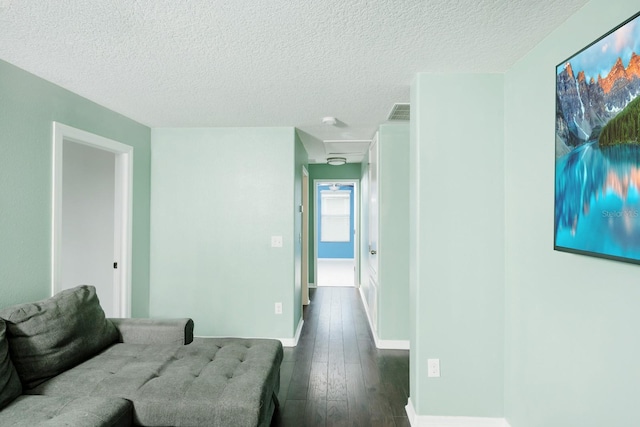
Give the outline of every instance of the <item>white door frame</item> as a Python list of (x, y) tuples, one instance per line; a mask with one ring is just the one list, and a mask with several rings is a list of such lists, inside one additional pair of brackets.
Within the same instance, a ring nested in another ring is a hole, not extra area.
[(62, 199), (63, 151), (63, 143), (67, 141), (88, 146), (115, 154), (115, 234), (114, 238), (115, 246), (114, 262), (118, 263), (115, 276), (116, 317), (131, 317), (132, 239), (132, 197), (133, 165), (133, 147), (75, 128), (53, 121), (53, 128), (52, 225), (51, 295), (61, 291), (61, 271)]
[(306, 167), (303, 164), (302, 169), (302, 249), (301, 253), (302, 257), (302, 305), (310, 305), (309, 292), (309, 261), (308, 263), (309, 248), (309, 173)]
[[(359, 204), (359, 179), (330, 179), (314, 179), (313, 182), (314, 192), (313, 190), (314, 198), (314, 257), (314, 286), (318, 288), (317, 272), (318, 274), (318, 244), (319, 240), (318, 231), (318, 188), (321, 183), (335, 183), (354, 184), (354, 189), (353, 195), (354, 199), (354, 226), (355, 230), (354, 239), (354, 262), (356, 271), (354, 274), (359, 278), (360, 266), (360, 246), (359, 241), (360, 237)], [(359, 289), (360, 285), (359, 280), (354, 277), (354, 287)]]

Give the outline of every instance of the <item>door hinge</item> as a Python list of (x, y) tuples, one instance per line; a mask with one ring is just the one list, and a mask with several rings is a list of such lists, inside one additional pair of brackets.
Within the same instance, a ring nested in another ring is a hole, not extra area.
[(116, 269), (118, 268), (118, 263), (116, 262), (113, 263), (113, 268)]

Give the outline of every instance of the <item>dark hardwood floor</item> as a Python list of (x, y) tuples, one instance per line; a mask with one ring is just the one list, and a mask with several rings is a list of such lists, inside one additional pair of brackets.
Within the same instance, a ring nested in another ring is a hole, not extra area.
[(310, 290), (311, 304), (304, 309), (304, 324), (297, 347), (285, 349), (281, 370), (280, 407), (274, 415), (272, 427), (354, 426), (380, 426), (401, 427), (410, 426), (404, 408), (407, 402), (409, 390), (409, 352), (401, 350), (378, 350), (375, 346), (358, 289), (345, 287), (322, 287)]

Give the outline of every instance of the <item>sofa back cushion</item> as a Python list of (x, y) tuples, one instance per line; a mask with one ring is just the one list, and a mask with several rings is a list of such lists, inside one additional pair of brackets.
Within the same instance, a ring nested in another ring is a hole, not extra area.
[(6, 321), (10, 354), (23, 386), (28, 389), (33, 387), (86, 360), (118, 340), (118, 333), (114, 325), (107, 319), (99, 303), (95, 287), (83, 285), (72, 289), (65, 290), (46, 300), (19, 305), (0, 310), (0, 317)]
[(8, 344), (6, 337), (6, 325), (0, 318), (0, 410), (2, 409), (21, 394), (22, 388), (18, 375), (10, 359)]

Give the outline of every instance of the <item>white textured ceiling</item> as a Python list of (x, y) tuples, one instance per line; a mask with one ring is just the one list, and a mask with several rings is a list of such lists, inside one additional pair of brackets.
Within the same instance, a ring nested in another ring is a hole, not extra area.
[[(326, 156), (324, 140), (367, 140), (385, 120), (395, 102), (409, 102), (409, 86), (416, 72), (503, 72), (587, 1), (583, 0), (331, 0), (316, 1), (276, 0), (248, 1), (242, 0), (0, 0), (0, 58), (151, 127), (297, 126), (312, 161), (322, 162)], [(334, 127), (321, 124), (323, 116), (335, 116), (339, 121)]]

